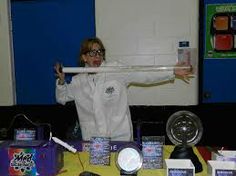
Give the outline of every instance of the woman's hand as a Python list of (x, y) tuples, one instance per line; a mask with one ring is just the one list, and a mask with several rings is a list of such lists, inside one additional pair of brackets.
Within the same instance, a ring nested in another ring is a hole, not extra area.
[(59, 82), (57, 82), (61, 85), (63, 85), (65, 82), (65, 74), (62, 70), (62, 66), (63, 68), (62, 64), (61, 64), (57, 62), (54, 67), (55, 72), (55, 76), (59, 79)]
[(174, 68), (174, 73), (176, 77), (182, 80), (187, 83), (189, 83), (191, 77), (192, 79), (193, 75), (193, 70), (192, 65), (187, 64), (183, 62), (182, 63), (178, 63), (174, 66), (176, 66), (176, 68)]

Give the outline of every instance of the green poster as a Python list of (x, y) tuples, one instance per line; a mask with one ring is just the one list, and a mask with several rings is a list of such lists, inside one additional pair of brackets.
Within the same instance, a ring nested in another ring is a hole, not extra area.
[(236, 4), (209, 4), (206, 8), (206, 24), (205, 43), (205, 47), (204, 58), (236, 58)]

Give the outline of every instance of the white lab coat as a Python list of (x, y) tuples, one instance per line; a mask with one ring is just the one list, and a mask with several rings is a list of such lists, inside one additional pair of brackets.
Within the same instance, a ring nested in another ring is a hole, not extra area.
[[(163, 72), (137, 72), (115, 73), (106, 73), (88, 74), (84, 73), (78, 74), (72, 77), (72, 81), (63, 85), (59, 85), (57, 79), (56, 86), (56, 98), (57, 102), (64, 105), (66, 102), (74, 100), (78, 114), (83, 140), (90, 140), (91, 137), (98, 136), (110, 137), (114, 141), (129, 141), (133, 140), (133, 130), (130, 112), (127, 97), (127, 88), (130, 83), (146, 83), (146, 84), (172, 80), (174, 77), (173, 71), (165, 71)], [(112, 66), (116, 66), (121, 65), (117, 62), (106, 63), (105, 62), (101, 65)]]

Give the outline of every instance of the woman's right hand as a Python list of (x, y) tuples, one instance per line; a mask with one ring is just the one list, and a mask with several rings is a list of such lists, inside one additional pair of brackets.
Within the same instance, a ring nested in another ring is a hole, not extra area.
[(54, 67), (55, 72), (55, 76), (59, 79), (59, 82), (57, 82), (61, 85), (63, 85), (65, 82), (65, 74), (62, 70), (62, 66), (63, 68), (62, 64), (57, 62)]

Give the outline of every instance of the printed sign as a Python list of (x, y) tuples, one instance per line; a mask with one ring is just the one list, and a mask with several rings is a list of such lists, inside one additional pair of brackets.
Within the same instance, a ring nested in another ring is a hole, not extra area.
[(236, 176), (236, 170), (230, 170), (216, 169), (215, 172), (215, 176)]
[(32, 176), (36, 175), (36, 163), (35, 165), (36, 156), (35, 158), (36, 153), (35, 149), (23, 148), (9, 148), (8, 150), (9, 166), (9, 175), (20, 176), (25, 176), (32, 175)]
[(194, 176), (194, 174), (193, 169), (169, 169), (168, 172), (168, 176)]
[(143, 168), (146, 169), (159, 169), (163, 168), (163, 151), (164, 141), (164, 136), (143, 136), (142, 139), (142, 144), (143, 162)]
[(97, 165), (110, 165), (110, 138), (104, 137), (92, 137), (90, 141), (90, 164)]

